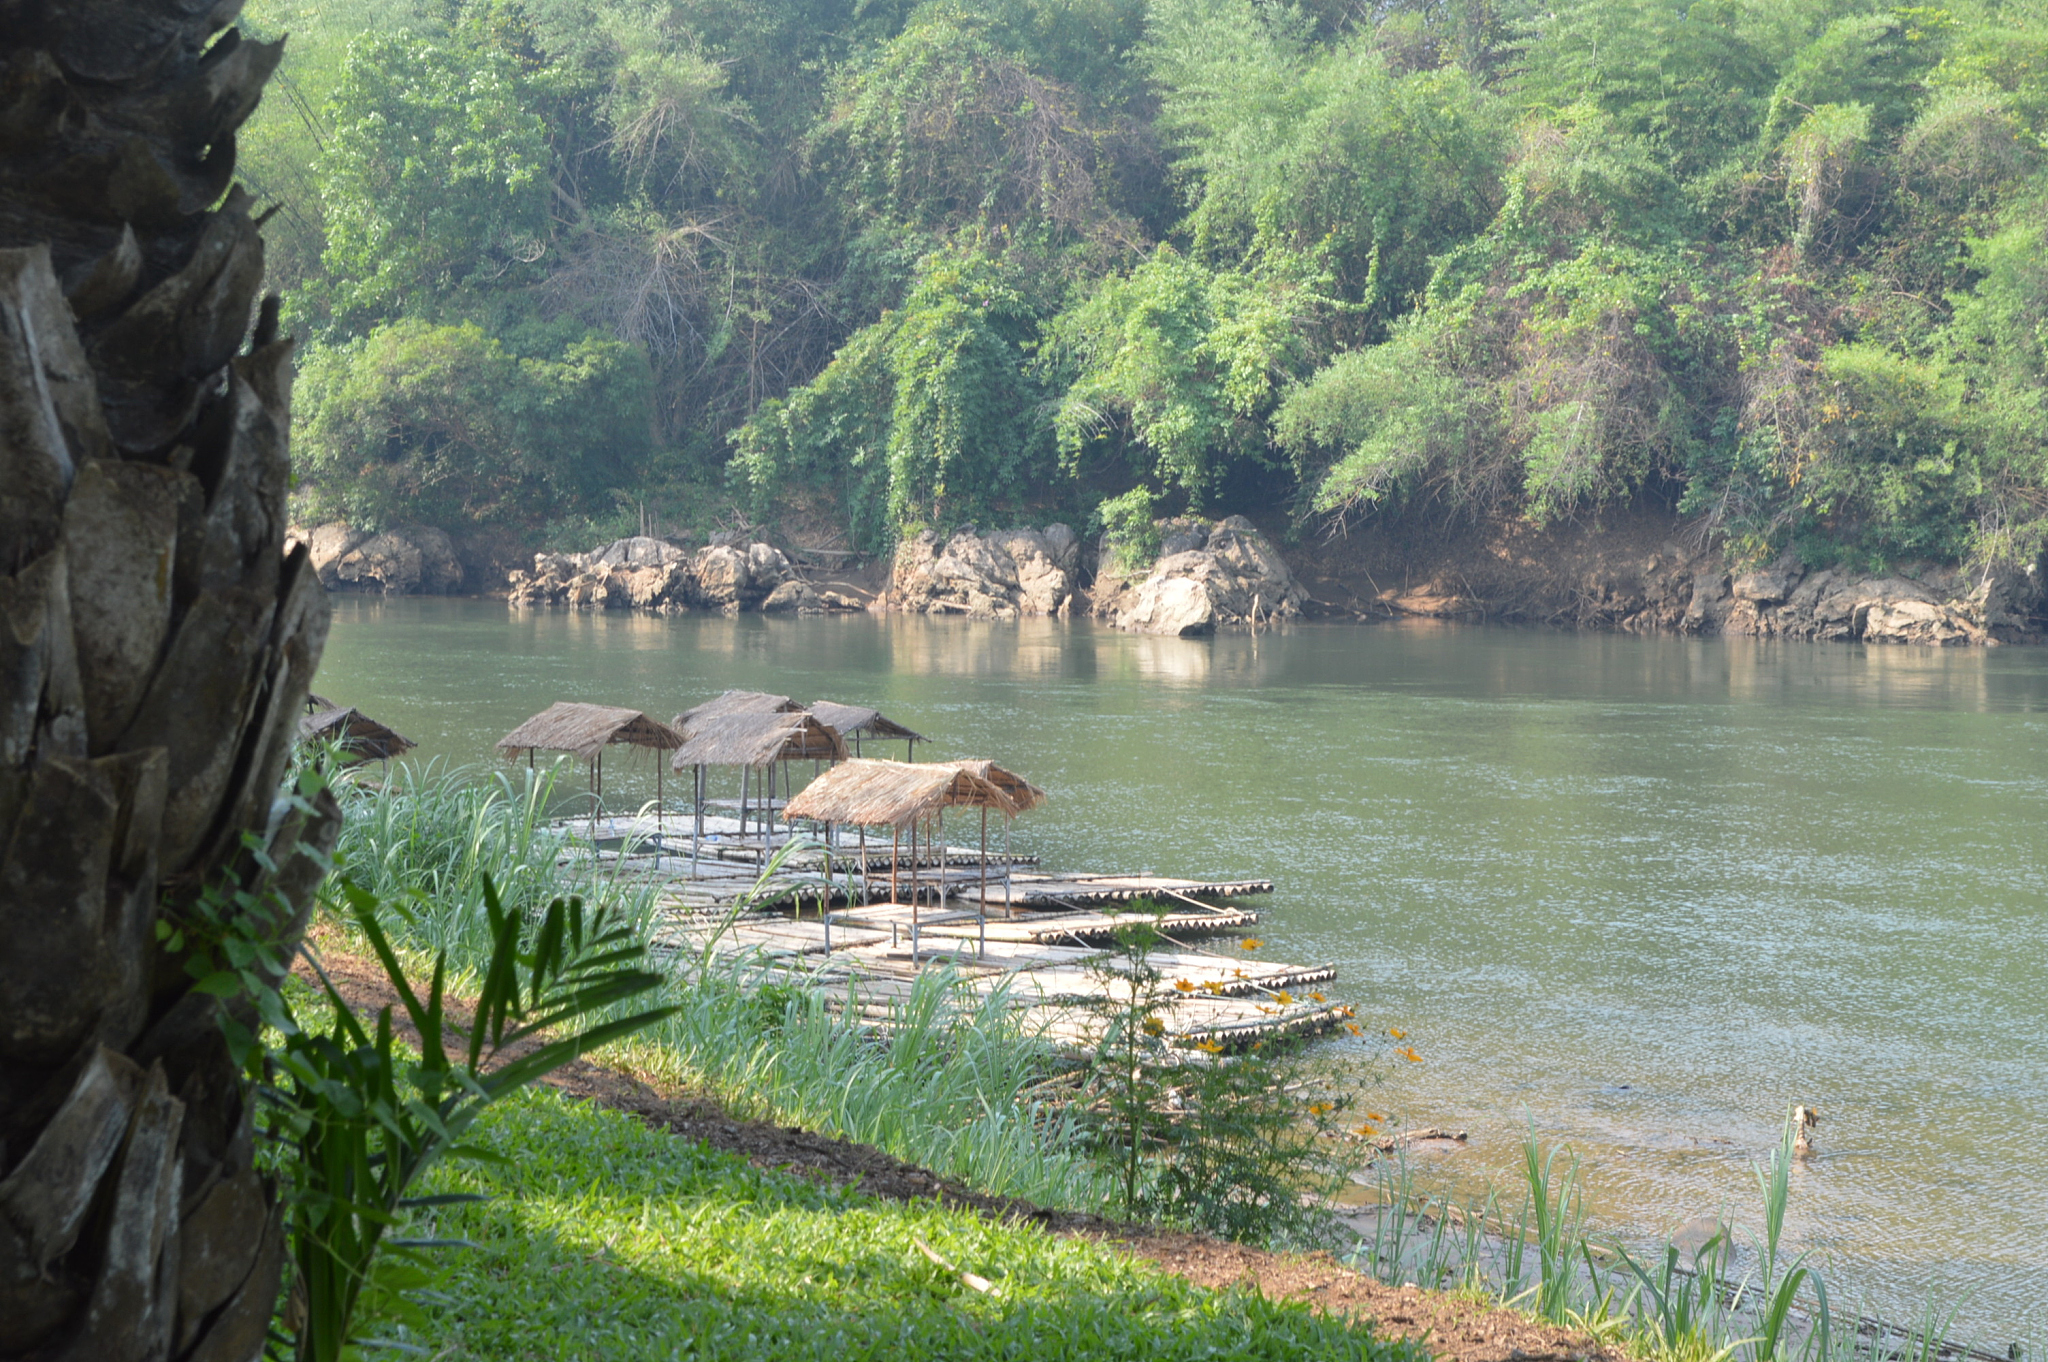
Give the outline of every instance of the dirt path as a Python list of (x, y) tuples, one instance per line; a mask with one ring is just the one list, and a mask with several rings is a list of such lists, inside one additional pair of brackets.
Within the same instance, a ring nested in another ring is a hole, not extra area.
[[(895, 1200), (935, 1199), (947, 1206), (1039, 1224), (1049, 1232), (1105, 1242), (1206, 1288), (1251, 1284), (1271, 1299), (1307, 1300), (1320, 1310), (1374, 1320), (1383, 1336), (1422, 1339), (1436, 1356), (1455, 1362), (1625, 1362), (1625, 1353), (1580, 1334), (1473, 1301), (1411, 1286), (1390, 1287), (1341, 1266), (1328, 1254), (1278, 1254), (1197, 1235), (1123, 1224), (1100, 1217), (980, 1194), (870, 1147), (809, 1131), (739, 1118), (702, 1095), (665, 1093), (627, 1072), (578, 1059), (542, 1081), (562, 1092), (634, 1115), (654, 1128), (738, 1154), (764, 1169), (793, 1172)], [(396, 1029), (415, 1045), (418, 1040), (376, 960), (343, 952), (336, 937), (320, 934), (321, 965), (351, 1006), (366, 1014), (391, 1005)], [(469, 1009), (458, 1003), (449, 1009), (457, 1026), (467, 1024)]]

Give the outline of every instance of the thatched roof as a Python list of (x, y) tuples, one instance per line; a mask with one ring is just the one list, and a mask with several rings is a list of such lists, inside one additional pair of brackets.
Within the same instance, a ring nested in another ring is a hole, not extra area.
[(966, 759), (934, 764), (966, 771), (993, 784), (1004, 793), (1019, 813), (1026, 812), (1045, 802), (1048, 797), (1047, 793), (1013, 772), (999, 766), (989, 759)]
[(587, 761), (594, 758), (606, 745), (621, 743), (666, 750), (681, 746), (683, 735), (637, 710), (572, 702), (558, 702), (524, 722), (496, 745), (510, 757), (527, 750), (568, 751)]
[(846, 745), (837, 733), (807, 713), (739, 713), (696, 719), (688, 726), (688, 736), (671, 760), (676, 771), (698, 766), (762, 766), (784, 761), (805, 760), (841, 761), (847, 757)]
[(820, 700), (809, 706), (809, 712), (845, 737), (860, 736), (864, 738), (895, 740), (926, 741), (924, 736), (892, 721), (871, 707)]
[(338, 705), (317, 696), (321, 705), (299, 719), (298, 735), (301, 740), (331, 743), (352, 763), (394, 758), (413, 748), (415, 743), (351, 707)]
[(672, 726), (686, 735), (697, 721), (739, 714), (795, 713), (803, 709), (790, 696), (738, 690), (728, 690), (719, 696), (698, 705), (674, 718)]
[(818, 776), (786, 805), (785, 817), (840, 824), (903, 827), (946, 808), (986, 808), (1012, 818), (1022, 810), (996, 783), (957, 764), (917, 764), (854, 758)]

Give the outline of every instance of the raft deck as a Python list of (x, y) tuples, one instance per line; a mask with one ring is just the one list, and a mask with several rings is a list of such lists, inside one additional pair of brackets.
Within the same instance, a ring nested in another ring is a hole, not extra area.
[[(1027, 1026), (1064, 1046), (1087, 1049), (1101, 1040), (1117, 987), (1114, 948), (1119, 930), (1145, 920), (1166, 938), (1148, 957), (1165, 1037), (1184, 1046), (1244, 1044), (1263, 1037), (1326, 1030), (1350, 1014), (1312, 990), (1336, 976), (1333, 967), (1261, 960), (1249, 952), (1207, 953), (1187, 942), (1252, 928), (1260, 915), (1229, 900), (1274, 892), (1272, 880), (1046, 872), (1031, 855), (982, 858), (980, 846), (920, 847), (915, 863), (875, 837), (862, 845), (836, 828), (828, 844), (818, 831), (739, 831), (738, 819), (709, 815), (695, 844), (688, 822), (637, 816), (572, 820), (573, 857), (594, 857), (623, 877), (653, 885), (662, 915), (654, 947), (678, 960), (753, 958), (778, 974), (816, 986), (827, 1007), (883, 1027), (904, 1006), (921, 973), (943, 965), (963, 987), (986, 999), (1003, 998)], [(1138, 899), (1167, 906), (1161, 914), (1118, 911)]]

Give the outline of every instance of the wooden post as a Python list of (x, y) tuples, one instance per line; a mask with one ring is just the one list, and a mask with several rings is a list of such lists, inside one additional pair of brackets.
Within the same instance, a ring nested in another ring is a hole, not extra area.
[(987, 833), (988, 829), (987, 806), (983, 804), (980, 811), (981, 831), (980, 860), (979, 868), (980, 882), (978, 902), (978, 923), (979, 941), (977, 959), (985, 957), (987, 904), (986, 897), (988, 884), (987, 869)]

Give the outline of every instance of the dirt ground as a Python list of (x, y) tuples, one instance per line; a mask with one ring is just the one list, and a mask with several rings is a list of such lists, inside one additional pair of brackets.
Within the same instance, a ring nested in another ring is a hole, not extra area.
[[(1320, 1310), (1375, 1321), (1382, 1336), (1421, 1339), (1435, 1356), (1454, 1362), (1623, 1362), (1625, 1354), (1578, 1333), (1535, 1321), (1525, 1316), (1414, 1286), (1390, 1287), (1341, 1266), (1328, 1254), (1277, 1254), (1197, 1235), (1129, 1225), (1091, 1215), (1043, 1208), (1022, 1201), (982, 1195), (871, 1147), (797, 1128), (741, 1119), (700, 1094), (662, 1092), (633, 1074), (578, 1059), (544, 1081), (569, 1095), (631, 1114), (655, 1128), (740, 1155), (761, 1168), (798, 1174), (896, 1200), (931, 1200), (986, 1215), (1036, 1223), (1051, 1233), (1084, 1237), (1116, 1247), (1204, 1287), (1251, 1284), (1270, 1298), (1307, 1300)], [(392, 1005), (398, 1032), (418, 1043), (377, 961), (342, 951), (336, 938), (323, 935), (319, 942), (321, 965), (351, 1006), (366, 1013)], [(468, 1009), (451, 1007), (458, 1025), (467, 1022)]]

